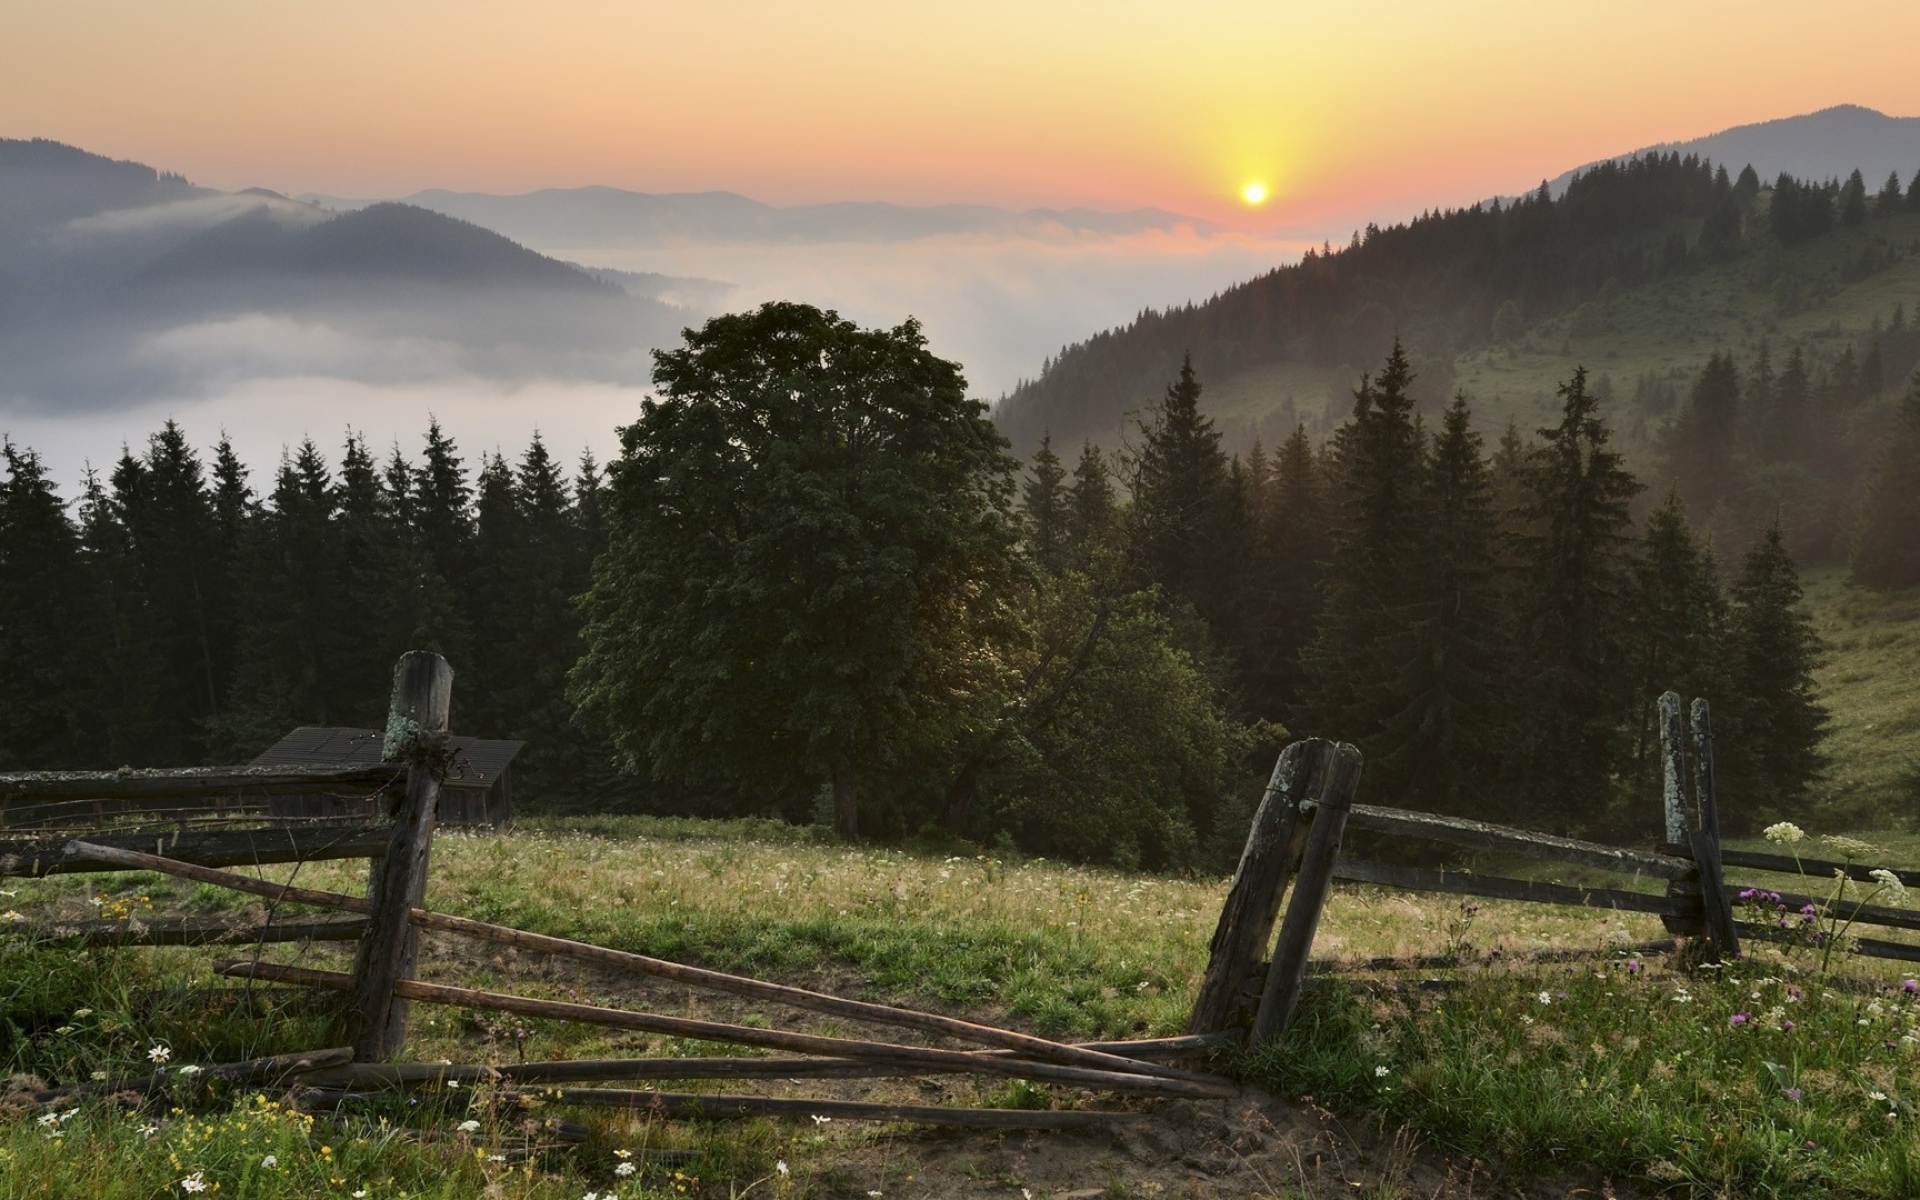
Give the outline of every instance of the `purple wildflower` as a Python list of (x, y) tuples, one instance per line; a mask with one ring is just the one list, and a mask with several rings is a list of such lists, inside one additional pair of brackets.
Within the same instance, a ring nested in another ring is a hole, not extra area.
[(1901, 988), (1902, 992), (1910, 996), (1920, 992), (1920, 980), (1912, 979), (1907, 979), (1902, 983)]
[(1642, 963), (1636, 957), (1627, 961), (1626, 968), (1629, 975), (1636, 975), (1640, 973), (1642, 969)]
[[(1786, 1094), (1789, 1099), (1796, 1103), (1800, 1102), (1803, 1097), (1803, 1090), (1797, 1087), (1791, 1087), (1786, 1090)], [(1811, 1149), (1812, 1143), (1808, 1143)]]
[(1786, 989), (1788, 996), (1793, 1000), (1797, 1001), (1803, 998), (1803, 991), (1796, 985), (1789, 984)]
[(1737, 1012), (1730, 1017), (1730, 1025), (1737, 1027), (1747, 1024), (1752, 1020), (1751, 1014), (1746, 1012)]
[(1783, 1019), (1781, 1023), (1781, 1030), (1784, 1032), (1792, 1032), (1795, 1027), (1795, 1023), (1791, 1020), (1787, 1019)]

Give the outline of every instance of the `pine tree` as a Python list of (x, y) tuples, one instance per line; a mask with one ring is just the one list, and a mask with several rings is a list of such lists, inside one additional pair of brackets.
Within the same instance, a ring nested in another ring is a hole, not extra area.
[(1057, 574), (1067, 563), (1066, 498), (1063, 485), (1066, 474), (1057, 455), (1051, 449), (1050, 432), (1043, 432), (1040, 446), (1034, 457), (1030, 477), (1023, 482), (1022, 493), (1029, 552), (1034, 562), (1047, 574)]
[(403, 482), (395, 474), (406, 469), (396, 450), (388, 472), (388, 486), (405, 518), (411, 624), (407, 637), (410, 648), (432, 650), (447, 658), (457, 671), (471, 663), (472, 629), (463, 599), (463, 585), (469, 584), (472, 492), (454, 440), (447, 436), (436, 420), (430, 420), (425, 457)]
[(1872, 588), (1897, 589), (1920, 585), (1920, 376), (1902, 400), (1893, 433), (1868, 479), (1852, 544), (1851, 573), (1856, 582)]
[(83, 653), (85, 599), (89, 590), (78, 533), (37, 455), (0, 437), (0, 456), (8, 475), (0, 484), (0, 771), (75, 769), (102, 765), (93, 732), (86, 727), (90, 688)]
[(340, 551), (340, 597), (335, 612), (335, 643), (339, 648), (338, 672), (344, 697), (343, 721), (356, 727), (375, 727), (384, 723), (392, 666), (411, 646), (411, 569), (408, 550), (409, 541), (401, 508), (404, 498), (391, 492), (385, 480), (398, 478), (404, 488), (408, 470), (389, 471), (385, 479), (364, 439), (349, 431), (344, 447), (334, 494), (334, 533)]
[(1907, 189), (1906, 204), (1907, 210), (1911, 212), (1920, 212), (1920, 170), (1917, 170)]
[(1357, 743), (1371, 763), (1380, 751), (1369, 742), (1380, 735), (1401, 704), (1393, 691), (1401, 666), (1393, 646), (1422, 590), (1416, 577), (1426, 565), (1421, 545), (1426, 534), (1422, 436), (1412, 415), (1411, 368), (1397, 343), (1379, 377), (1363, 376), (1350, 419), (1336, 432), (1330, 558), (1326, 569), (1321, 619), (1314, 641), (1304, 650), (1305, 714), (1312, 733)]
[(1738, 735), (1735, 752), (1727, 756), (1722, 811), (1731, 829), (1751, 830), (1771, 819), (1794, 814), (1809, 784), (1822, 774), (1828, 761), (1819, 747), (1829, 716), (1817, 700), (1812, 674), (1824, 651), (1808, 617), (1800, 611), (1803, 595), (1794, 563), (1786, 549), (1779, 521), (1772, 522), (1757, 547), (1746, 556), (1732, 593), (1734, 603), (1729, 634), (1732, 714)]
[(1617, 452), (1608, 448), (1609, 433), (1586, 389), (1585, 368), (1578, 368), (1559, 392), (1564, 409), (1559, 425), (1542, 430), (1527, 473), (1526, 529), (1516, 546), (1522, 582), (1518, 599), (1523, 662), (1524, 729), (1514, 731), (1527, 765), (1523, 776), (1529, 803), (1545, 822), (1568, 829), (1607, 811), (1614, 775), (1625, 765), (1626, 749), (1620, 720), (1633, 681), (1625, 668), (1632, 541), (1629, 501), (1640, 489)]
[(242, 553), (241, 583), (246, 602), (239, 634), (239, 661), (231, 706), (214, 722), (215, 744), (222, 757), (245, 759), (253, 756), (297, 726), (345, 724), (347, 707), (346, 682), (337, 675), (348, 633), (335, 612), (342, 596), (341, 561), (334, 520), (337, 496), (326, 460), (311, 440), (305, 438), (292, 458), (283, 455), (266, 509), (252, 525)]
[(1736, 474), (1734, 450), (1740, 439), (1739, 419), (1741, 399), (1737, 374), (1731, 355), (1712, 354), (1695, 382), (1688, 402), (1671, 427), (1666, 446), (1669, 473), (1691, 507), (1705, 513), (1735, 493)]
[[(1712, 554), (1694, 537), (1680, 495), (1671, 492), (1646, 518), (1628, 606), (1631, 614), (1631, 687), (1624, 716), (1634, 735), (1634, 785), (1630, 794), (1639, 810), (1624, 815), (1622, 825), (1655, 828), (1661, 819), (1655, 801), (1660, 795), (1660, 735), (1655, 700), (1670, 688), (1684, 698), (1707, 697), (1723, 718), (1731, 692), (1725, 667), (1726, 605)], [(1715, 725), (1723, 744), (1737, 739), (1731, 724), (1724, 718)]]
[(1323, 564), (1329, 552), (1328, 516), (1317, 457), (1303, 425), (1296, 425), (1274, 459), (1268, 480), (1261, 486), (1254, 527), (1254, 551), (1249, 557), (1260, 568), (1248, 591), (1247, 605), (1256, 618), (1251, 624), (1250, 657), (1243, 684), (1249, 709), (1256, 716), (1275, 721), (1291, 718), (1299, 709), (1303, 684), (1300, 655), (1313, 638), (1321, 601)]
[(1898, 172), (1891, 172), (1882, 188), (1875, 198), (1873, 214), (1876, 219), (1884, 219), (1899, 214), (1905, 207), (1904, 198)]
[(1861, 170), (1855, 169), (1842, 186), (1839, 197), (1840, 219), (1845, 227), (1858, 227), (1866, 221), (1868, 213), (1866, 184)]
[(1236, 600), (1232, 494), (1228, 486), (1228, 462), (1213, 422), (1198, 411), (1201, 388), (1188, 355), (1175, 382), (1169, 385), (1156, 419), (1142, 430), (1144, 441), (1133, 491), (1132, 513), (1137, 565), (1142, 583), (1158, 585), (1169, 605), (1190, 605), (1215, 633), (1223, 633)]
[(1423, 473), (1421, 562), (1409, 583), (1410, 599), (1401, 630), (1387, 638), (1382, 649), (1400, 667), (1391, 689), (1396, 708), (1375, 740), (1378, 749), (1368, 757), (1369, 770), (1384, 778), (1384, 794), (1418, 807), (1454, 813), (1483, 812), (1500, 801), (1492, 751), (1504, 719), (1505, 674), (1501, 647), (1505, 622), (1495, 577), (1493, 488), (1465, 396), (1457, 396), (1445, 413)]
[[(113, 491), (90, 467), (85, 477), (80, 505), (81, 542), (89, 587), (85, 595), (83, 658), (90, 693), (85, 711), (92, 716), (98, 758), (112, 766), (155, 765), (168, 761), (158, 728), (157, 711), (165, 662), (160, 654), (143, 574)], [(139, 465), (124, 451), (116, 474), (138, 473)]]
[(1118, 544), (1120, 522), (1119, 507), (1104, 454), (1089, 440), (1084, 443), (1066, 493), (1065, 516), (1070, 558), (1076, 569), (1088, 570), (1097, 558), (1112, 552)]

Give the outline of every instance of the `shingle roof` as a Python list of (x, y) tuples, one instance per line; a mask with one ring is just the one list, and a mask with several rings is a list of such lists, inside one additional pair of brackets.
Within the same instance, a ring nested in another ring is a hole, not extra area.
[[(376, 765), (381, 761), (382, 734), (375, 730), (331, 727), (298, 727), (252, 761), (257, 765), (295, 766)], [(479, 739), (453, 735), (454, 766), (445, 783), (459, 787), (491, 787), (526, 743), (515, 740)]]

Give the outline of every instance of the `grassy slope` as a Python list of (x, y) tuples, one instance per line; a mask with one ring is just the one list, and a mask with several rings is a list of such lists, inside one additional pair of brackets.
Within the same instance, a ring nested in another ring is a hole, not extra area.
[(1835, 828), (1913, 826), (1920, 813), (1920, 589), (1897, 593), (1877, 593), (1847, 585), (1844, 569), (1830, 568), (1808, 575), (1807, 598), (1816, 627), (1828, 646), (1828, 660), (1815, 674), (1821, 695), (1833, 716), (1825, 747), (1833, 759), (1828, 779), (1815, 790), (1816, 823)]

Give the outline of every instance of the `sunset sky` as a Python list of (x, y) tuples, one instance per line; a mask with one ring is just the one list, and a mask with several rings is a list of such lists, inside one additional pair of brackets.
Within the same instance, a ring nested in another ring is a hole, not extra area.
[[(42, 136), (180, 171), (207, 185), (390, 196), (428, 187), (504, 191), (598, 183), (652, 191), (728, 189), (776, 203), (848, 199), (1169, 208), (1265, 230), (1312, 230), (1321, 222), (1512, 192), (1569, 166), (1647, 144), (1851, 101), (1898, 115), (1920, 114), (1920, 3), (1868, 0), (1838, 10), (1766, 0), (1727, 3), (1349, 2), (1034, 0), (928, 4), (888, 0), (705, 0), (678, 4), (526, 0), (12, 0), (0, 14), (0, 136)], [(1256, 209), (1240, 198), (1248, 182), (1263, 182), (1271, 197)]]

